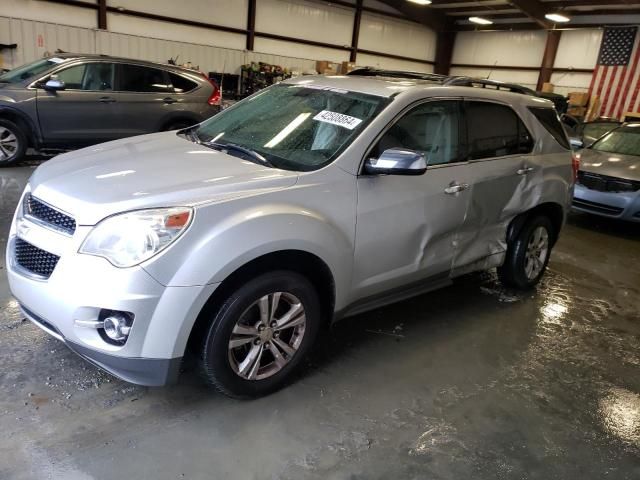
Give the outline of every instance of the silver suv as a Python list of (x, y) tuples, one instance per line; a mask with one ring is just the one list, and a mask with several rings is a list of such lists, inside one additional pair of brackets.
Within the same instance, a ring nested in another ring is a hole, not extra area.
[(541, 279), (571, 202), (575, 169), (565, 134), (551, 102), (526, 95), (470, 86), (459, 79), (425, 75), (421, 78), (320, 76), (295, 78), (257, 93), (196, 127), (107, 143), (61, 155), (38, 168), (29, 181), (13, 220), (7, 252), (9, 284), (26, 317), (94, 364), (129, 382), (159, 386), (175, 379), (188, 346), (197, 353), (204, 378), (226, 395), (248, 397), (269, 393), (286, 383), (310, 350), (321, 329), (333, 321), (445, 286), (460, 274), (497, 267), (501, 280), (510, 287), (531, 288)]
[(216, 84), (197, 71), (174, 66), (101, 55), (60, 54), (35, 61), (0, 75), (0, 167), (10, 165), (20, 160), (29, 147), (39, 150), (62, 150), (142, 134), (182, 128), (196, 124), (220, 111), (220, 90)]

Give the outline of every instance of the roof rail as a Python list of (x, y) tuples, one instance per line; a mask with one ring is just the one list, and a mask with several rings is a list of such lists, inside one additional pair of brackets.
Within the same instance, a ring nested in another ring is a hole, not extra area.
[(433, 81), (442, 82), (448, 78), (447, 76), (437, 74), (407, 71), (391, 70), (380, 69), (369, 67), (365, 67), (361, 68), (358, 68), (346, 74), (349, 76), (366, 76), (375, 77), (375, 76), (396, 78), (413, 79)]
[(487, 86), (494, 87), (499, 90), (504, 90), (516, 93), (528, 95), (536, 95), (535, 91), (520, 85), (485, 79), (481, 79), (463, 76), (451, 76), (443, 81), (443, 85), (448, 86), (461, 86), (487, 88)]

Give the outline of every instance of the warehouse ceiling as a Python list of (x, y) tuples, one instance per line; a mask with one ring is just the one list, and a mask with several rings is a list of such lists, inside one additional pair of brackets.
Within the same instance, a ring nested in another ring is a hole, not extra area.
[[(439, 30), (506, 30), (546, 28), (571, 28), (590, 27), (607, 25), (640, 24), (640, 0), (433, 0), (431, 5), (420, 5), (404, 0), (381, 0), (386, 4), (393, 7), (407, 17)], [(555, 23), (545, 18), (547, 13), (559, 13), (570, 18), (568, 23)], [(490, 20), (493, 24), (481, 26), (470, 22), (468, 18), (475, 16)]]

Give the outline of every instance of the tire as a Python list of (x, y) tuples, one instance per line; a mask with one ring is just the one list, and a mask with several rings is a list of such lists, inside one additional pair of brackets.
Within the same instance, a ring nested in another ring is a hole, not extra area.
[(530, 289), (538, 283), (544, 274), (549, 260), (555, 234), (553, 226), (548, 217), (540, 215), (533, 217), (524, 224), (517, 236), (509, 242), (505, 261), (503, 265), (497, 269), (499, 279), (504, 286), (521, 289)]
[[(317, 293), (312, 285), (305, 277), (291, 271), (273, 271), (259, 276), (249, 281), (228, 296), (214, 315), (205, 335), (201, 351), (200, 369), (206, 382), (225, 395), (235, 398), (250, 398), (262, 396), (278, 390), (288, 383), (312, 348), (317, 336), (322, 319), (322, 310)], [(272, 322), (285, 321), (288, 314), (294, 326), (280, 329)], [(270, 306), (276, 304), (275, 310)]]
[(14, 123), (5, 119), (0, 119), (0, 167), (5, 167), (13, 165), (24, 157), (27, 147), (27, 138), (24, 132)]

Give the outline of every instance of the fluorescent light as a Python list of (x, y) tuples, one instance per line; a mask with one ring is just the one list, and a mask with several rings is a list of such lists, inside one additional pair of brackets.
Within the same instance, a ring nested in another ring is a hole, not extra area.
[(468, 18), (469, 21), (474, 23), (484, 25), (489, 25), (494, 23), (490, 20), (480, 17), (473, 16)]
[(430, 0), (406, 0), (409, 1), (409, 2), (421, 5), (428, 5), (432, 3), (432, 1)]
[(569, 22), (570, 20), (571, 19), (567, 16), (559, 13), (547, 13), (549, 14), (545, 14), (545, 18), (554, 22), (559, 23)]

